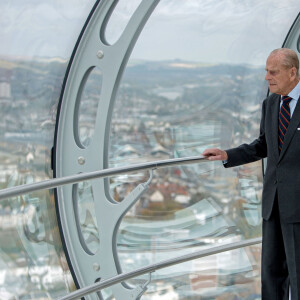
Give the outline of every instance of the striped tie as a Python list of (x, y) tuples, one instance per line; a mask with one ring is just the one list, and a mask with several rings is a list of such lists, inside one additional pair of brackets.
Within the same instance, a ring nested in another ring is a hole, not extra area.
[(290, 122), (291, 117), (290, 112), (290, 108), (289, 104), (292, 99), (291, 97), (287, 96), (283, 96), (282, 99), (283, 102), (280, 110), (279, 119), (279, 151), (281, 151), (284, 139), (288, 126)]

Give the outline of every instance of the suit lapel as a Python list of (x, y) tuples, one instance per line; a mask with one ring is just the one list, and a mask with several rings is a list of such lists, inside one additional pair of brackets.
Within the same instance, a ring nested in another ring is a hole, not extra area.
[(300, 122), (300, 96), (298, 100), (298, 101), (291, 119), (289, 126), (288, 126), (286, 134), (285, 134), (283, 146), (280, 154), (279, 159), (281, 159), (289, 145), (296, 130), (296, 129)]
[(271, 118), (272, 116), (271, 124), (275, 124), (271, 126), (272, 130), (272, 134), (273, 150), (274, 150), (273, 152), (277, 160), (278, 160), (279, 156), (278, 141), (278, 125), (280, 101), (281, 97), (280, 95), (277, 95), (274, 100), (271, 107)]

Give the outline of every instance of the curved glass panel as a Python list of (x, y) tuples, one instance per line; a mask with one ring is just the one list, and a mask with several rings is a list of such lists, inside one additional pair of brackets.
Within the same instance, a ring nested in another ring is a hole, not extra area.
[(133, 0), (129, 1), (123, 0), (118, 0), (120, 1), (116, 1), (115, 6), (111, 7), (113, 8), (112, 14), (109, 19), (105, 29), (105, 41), (110, 44), (114, 44), (120, 37), (125, 29), (132, 16), (141, 2), (143, 1), (141, 0)]
[[(147, 292), (143, 295), (143, 299), (201, 299), (261, 299), (260, 264), (261, 246), (252, 246), (222, 253), (210, 256), (157, 271), (153, 273), (151, 282), (148, 286)], [(144, 282), (149, 278), (146, 276), (142, 276), (138, 279)], [(172, 273), (172, 278), (169, 277)]]
[(99, 237), (99, 233), (97, 221), (95, 215), (95, 210), (93, 190), (90, 182), (85, 181), (73, 186), (73, 198), (75, 214), (76, 221), (79, 238), (82, 246), (88, 254), (95, 254), (99, 247), (100, 242)]
[[(242, 1), (184, 1), (162, 0), (153, 13), (134, 49), (122, 79), (115, 106), (109, 103), (116, 93), (122, 69), (134, 43), (125, 41), (137, 37), (134, 27), (144, 23), (145, 18), (134, 14), (139, 3), (146, 4), (151, 0), (122, 2), (101, 0), (101, 10), (118, 5), (107, 28), (107, 34), (114, 45), (123, 37), (121, 46), (104, 47), (100, 40), (88, 40), (91, 60), (77, 60), (78, 71), (87, 69), (81, 63), (101, 64), (107, 72), (103, 77), (112, 79), (106, 81), (106, 104), (98, 109), (109, 115), (113, 108), (109, 152), (106, 147), (107, 137), (106, 127), (110, 122), (101, 113), (95, 122), (98, 126), (96, 151), (84, 152), (93, 131), (83, 126), (85, 119), (94, 116), (85, 107), (94, 108), (97, 101), (91, 97), (80, 103), (81, 125), (76, 124), (83, 149), (70, 148), (75, 158), (67, 167), (64, 174), (74, 174), (75, 165), (86, 169), (103, 167), (97, 156), (108, 157), (105, 167), (175, 157), (200, 154), (205, 147), (216, 146), (224, 148), (252, 140), (257, 134), (261, 100), (267, 91), (263, 83), (265, 58), (272, 49), (280, 47), (299, 9), (298, 0), (286, 2), (269, 0), (252, 2), (250, 6)], [(80, 217), (87, 211), (85, 199), (97, 194), (102, 211), (89, 207), (96, 214), (102, 241), (105, 246), (95, 260), (78, 256), (79, 274), (91, 274), (90, 278), (111, 277), (122, 270), (127, 270), (217, 244), (260, 235), (261, 164), (257, 163), (225, 171), (220, 163), (171, 168), (157, 171), (147, 191), (145, 186), (132, 190), (144, 176), (124, 176), (111, 183), (111, 191), (117, 183), (116, 196), (128, 199), (120, 203), (106, 203), (102, 181), (95, 182), (92, 190), (89, 185), (80, 187), (77, 197), (78, 218), (84, 243), (95, 253), (99, 243), (88, 240), (96, 228), (92, 212), (86, 224)], [(58, 102), (68, 62), (78, 36), (95, 1), (85, 0), (45, 1), (16, 0), (0, 2), (0, 152), (0, 187), (4, 188), (52, 178), (51, 153)], [(42, 191), (1, 201), (0, 212), (0, 295), (4, 298), (56, 299), (75, 288), (59, 235), (53, 191)], [(148, 298), (187, 299), (198, 294), (213, 298), (220, 292), (243, 298), (239, 287), (250, 277), (253, 283), (257, 278), (253, 271), (258, 260), (242, 249), (222, 258), (206, 259), (200, 264), (194, 262), (183, 269), (179, 266), (157, 273), (149, 293), (143, 296)], [(131, 298), (138, 290), (121, 289), (120, 285), (102, 292), (105, 298)], [(153, 1), (148, 7), (144, 5), (138, 13), (148, 15), (157, 2)], [(108, 18), (109, 9), (98, 18), (103, 26)], [(74, 109), (66, 110), (64, 117), (74, 116)], [(76, 129), (71, 128), (71, 134), (64, 136), (67, 144)], [(91, 160), (85, 164), (83, 153), (91, 154)], [(142, 281), (138, 278), (130, 282), (135, 287)], [(95, 226), (84, 232), (84, 224)], [(255, 286), (251, 284), (245, 288), (255, 291)], [(97, 81), (89, 77), (91, 86)], [(226, 264), (229, 260), (240, 264)], [(120, 225), (120, 232), (113, 231)]]
[(137, 185), (143, 182), (145, 182), (147, 177), (148, 177), (148, 173), (142, 172), (138, 172), (140, 173), (136, 173), (124, 175), (114, 176), (109, 179), (110, 191), (110, 196), (111, 194), (113, 200), (117, 202), (122, 202), (133, 190)]
[[(95, 2), (90, 0), (42, 1), (17, 0), (13, 1), (0, 1), (0, 101), (1, 105), (0, 116), (0, 189), (53, 178), (51, 167), (51, 157), (57, 105), (68, 62), (79, 34), (86, 19)], [(31, 194), (0, 201), (0, 299), (57, 299), (75, 288), (62, 245), (58, 228), (53, 191), (39, 191)]]
[(82, 82), (78, 93), (77, 100), (75, 108), (75, 114), (74, 121), (75, 119), (74, 129), (75, 139), (79, 147), (88, 147), (93, 137), (96, 119), (97, 111), (100, 99), (102, 83), (102, 74), (99, 68), (95, 67), (88, 70), (84, 77)]
[[(259, 133), (259, 125), (261, 104), (267, 93), (267, 87), (264, 81), (266, 59), (270, 51), (281, 46), (298, 12), (296, 1), (282, 9), (279, 4), (272, 7), (271, 1), (255, 2), (251, 7), (242, 2), (227, 1), (220, 3), (209, 1), (160, 1), (143, 30), (134, 48), (121, 81), (113, 112), (110, 131), (109, 167), (132, 163), (196, 155), (200, 155), (205, 148), (211, 147), (230, 148), (253, 140)], [(183, 254), (210, 247), (214, 245), (261, 236), (261, 213), (262, 167), (260, 162), (225, 170), (220, 162), (211, 164), (203, 164), (157, 170), (148, 189), (122, 220), (117, 237), (118, 256), (124, 272)], [(193, 264), (193, 268), (187, 266), (185, 276), (181, 278), (181, 266), (159, 272), (152, 291), (145, 299), (150, 299), (164, 295), (168, 299), (188, 299), (197, 289), (203, 297), (215, 299), (220, 292), (233, 291), (238, 287), (223, 288), (219, 273), (230, 274), (226, 267), (216, 272), (208, 270), (208, 274), (219, 278), (209, 290), (210, 279), (199, 279), (199, 289), (196, 277), (204, 271), (199, 264)], [(110, 191), (113, 197), (126, 196), (128, 186), (135, 184), (129, 176), (124, 175), (121, 182), (111, 181)], [(245, 278), (252, 268), (252, 260), (242, 251), (231, 256), (242, 257), (243, 262), (228, 268)], [(247, 288), (250, 296), (259, 280), (259, 270)], [(280, 11), (289, 16), (290, 22), (283, 24), (277, 16)], [(135, 286), (141, 281), (137, 279), (129, 281)], [(196, 284), (191, 280), (185, 278), (196, 278)], [(244, 270), (234, 270), (242, 265)], [(259, 18), (268, 14), (271, 18)], [(241, 290), (236, 293), (241, 297)], [(115, 188), (116, 183), (118, 187), (117, 194)], [(256, 47), (260, 44), (268, 46)]]

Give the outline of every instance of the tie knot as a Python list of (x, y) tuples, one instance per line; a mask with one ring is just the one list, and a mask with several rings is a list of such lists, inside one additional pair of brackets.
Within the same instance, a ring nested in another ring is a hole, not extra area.
[(293, 99), (291, 97), (287, 96), (283, 96), (282, 99), (283, 103), (287, 104)]

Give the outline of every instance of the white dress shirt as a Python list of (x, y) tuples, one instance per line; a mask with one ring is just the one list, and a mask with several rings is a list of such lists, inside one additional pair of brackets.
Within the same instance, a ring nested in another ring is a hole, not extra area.
[[(290, 107), (291, 119), (293, 114), (295, 108), (300, 96), (300, 81), (299, 81), (295, 88), (287, 95), (292, 98), (289, 105)], [(280, 107), (281, 109), (282, 102), (283, 104), (282, 97), (284, 96), (281, 96)]]

